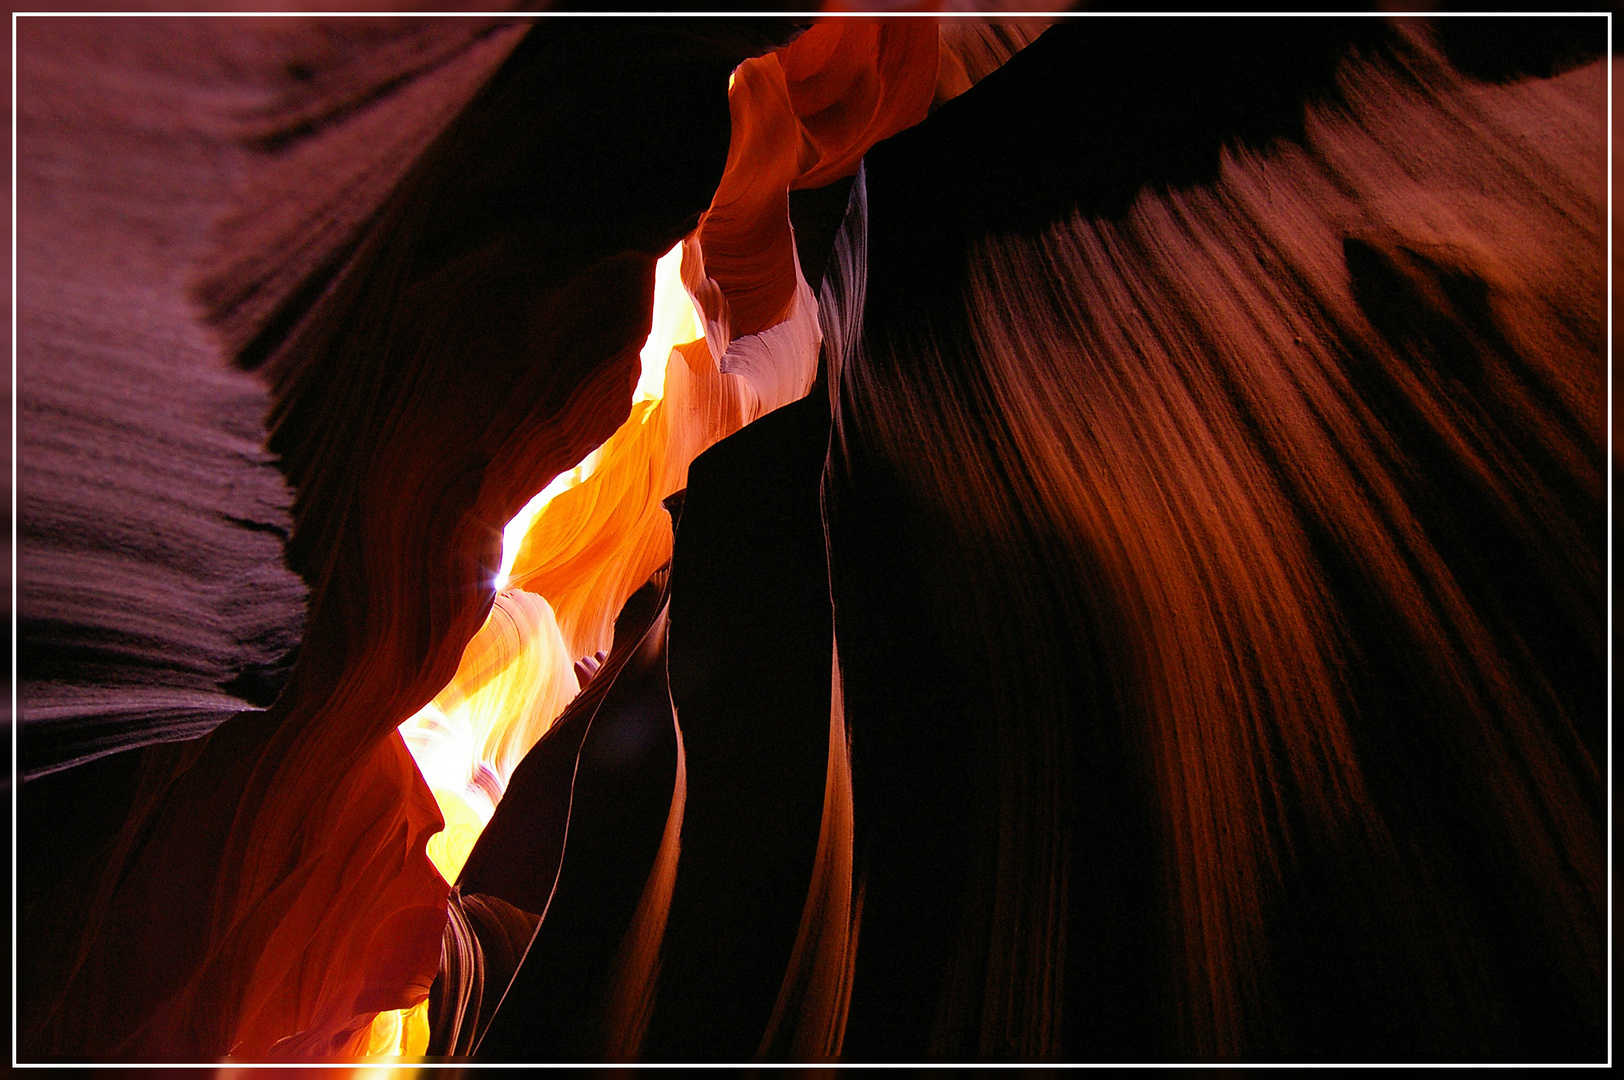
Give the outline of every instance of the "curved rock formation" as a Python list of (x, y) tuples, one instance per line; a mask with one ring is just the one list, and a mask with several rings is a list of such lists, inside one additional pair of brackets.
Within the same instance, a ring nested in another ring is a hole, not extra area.
[[(1232, 23), (1168, 27), (1153, 38), (1117, 24), (1056, 27), (981, 85), (868, 157), (866, 260), (860, 331), (841, 339), (827, 498), (836, 629), (851, 738), (862, 918), (845, 1051), (859, 1058), (1593, 1058), (1602, 1039), (1602, 278), (1601, 67), (1500, 88), (1463, 81), (1423, 36), (1366, 37), (1364, 61), (1340, 68), (1341, 27), (1275, 41)], [(1018, 120), (1033, 99), (1077, 120), (1061, 131)], [(1569, 117), (1562, 137), (1526, 138), (1534, 115)], [(1192, 97), (1214, 83), (1228, 92), (1190, 111)]]
[[(400, 1054), (475, 1061), (1590, 1061), (1605, 1053), (1605, 88), (1595, 21), (1063, 20), (1053, 27), (835, 18), (817, 22), (476, 19), (261, 26), (196, 38), (215, 98), (179, 122), (142, 121), (117, 143), (183, 211), (134, 213), (135, 189), (93, 174), (94, 125), (47, 136), (95, 29), (23, 36), (20, 233), (23, 480), (23, 1059), (331, 1061)], [(176, 298), (189, 272), (226, 353), (268, 387), (267, 456), (242, 412), (261, 400), (244, 371), (217, 365)], [(159, 103), (184, 99), (184, 74), (130, 77)], [(239, 196), (206, 260), (198, 225)], [(181, 237), (185, 268), (131, 239)], [(135, 42), (113, 73), (149, 67), (162, 50)], [(151, 335), (116, 335), (151, 301)], [(123, 275), (83, 270), (129, 250)]]
[[(386, 993), (367, 990), (366, 933), (445, 887), (418, 847), (441, 822), (394, 729), (447, 682), (489, 607), (501, 522), (620, 423), (643, 335), (655, 257), (692, 226), (723, 167), (727, 74), (750, 48), (748, 36), (563, 22), (529, 35), (380, 207), (341, 273), (271, 363), (276, 400), (270, 443), (297, 490), (288, 560), (313, 586), (307, 628), (291, 682), (268, 714), (232, 720), (179, 758), (150, 765), (151, 802), (136, 807), (111, 860), (71, 978), (31, 1021), (24, 1041), (34, 1054), (175, 1058), (353, 1053), (373, 1012), (410, 1004), (428, 990), (443, 921), (413, 923)], [(427, 817), (394, 841), (399, 870), (352, 883), (370, 897), (338, 905), (308, 878), (320, 865), (342, 875), (342, 851), (382, 824), (352, 793), (392, 782), (396, 802)], [(318, 946), (324, 920), (360, 951), (351, 960)], [(171, 922), (158, 921), (153, 890), (161, 890)], [(483, 357), (479, 378), (468, 378), (468, 356)], [(657, 95), (665, 120), (645, 107)]]

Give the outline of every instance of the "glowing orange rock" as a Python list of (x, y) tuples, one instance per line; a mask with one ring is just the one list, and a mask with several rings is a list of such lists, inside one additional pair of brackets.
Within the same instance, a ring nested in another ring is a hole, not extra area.
[[(278, 347), (264, 368), (278, 403), (270, 422), (273, 448), (298, 492), (288, 559), (312, 586), (308, 629), (290, 685), (271, 712), (238, 716), (195, 745), (154, 754), (143, 770), (143, 791), (102, 877), (90, 916), (67, 947), (62, 992), (31, 1016), (23, 1037), (29, 1055), (160, 1060), (344, 1056), (366, 1050), (372, 1013), (414, 1006), (426, 996), (447, 917), (446, 885), (423, 851), (443, 822), (395, 727), (447, 685), (488, 613), (500, 528), (535, 490), (610, 435), (628, 412), (657, 252), (679, 238), (713, 193), (725, 159), (725, 74), (765, 42), (744, 32), (726, 40), (560, 23), (535, 30), (395, 189), (288, 344), (285, 327), (266, 330)], [(528, 235), (540, 204), (563, 232)], [(625, 169), (625, 160), (661, 160), (657, 174)], [(648, 125), (650, 99), (672, 122)]]
[[(820, 340), (815, 304), (791, 257), (789, 271), (797, 285), (788, 318), (768, 331), (719, 344), (713, 325), (705, 338), (677, 345), (670, 352), (660, 400), (637, 401), (627, 422), (594, 455), (596, 463), (588, 479), (554, 497), (530, 525), (509, 576), (512, 584), (548, 597), (572, 656), (585, 656), (610, 646), (614, 617), (628, 598), (671, 555), (671, 520), (660, 501), (686, 486), (687, 466), (700, 452), (762, 414), (806, 394), (814, 379)], [(674, 250), (661, 265), (680, 289)], [(691, 241), (683, 260), (690, 272), (700, 256)]]
[(854, 172), (863, 154), (876, 142), (923, 119), (935, 94), (940, 43), (934, 21), (834, 20), (816, 25), (787, 47), (740, 65), (729, 93), (732, 134), (726, 171), (699, 232), (708, 273), (724, 296), (732, 335), (754, 334), (786, 318), (795, 292), (793, 242), (788, 217), (788, 190), (822, 186)]

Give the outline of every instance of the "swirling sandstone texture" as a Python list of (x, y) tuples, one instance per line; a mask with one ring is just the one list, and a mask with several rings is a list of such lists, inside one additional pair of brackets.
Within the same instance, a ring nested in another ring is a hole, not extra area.
[(868, 156), (860, 324), (829, 357), (835, 424), (824, 490), (839, 658), (850, 739), (861, 922), (844, 1050), (858, 1057), (1596, 1057), (1603, 1033), (1602, 543), (1604, 308), (1602, 66), (1492, 86), (1461, 76), (1425, 34), (1323, 24), (1312, 26), (1058, 26), (964, 96)]
[[(394, 728), (446, 684), (489, 607), (501, 526), (533, 492), (605, 439), (625, 417), (646, 321), (655, 257), (692, 228), (719, 180), (727, 149), (727, 73), (767, 41), (756, 28), (558, 23), (525, 38), (409, 166), (361, 226), (342, 262), (276, 348), (248, 353), (273, 388), (269, 444), (295, 489), (288, 560), (312, 587), (298, 663), (271, 711), (237, 717), (184, 749), (143, 763), (141, 798), (104, 865), (63, 986), (31, 1008), (24, 1040), (39, 1055), (158, 1059), (330, 1055), (354, 1050), (374, 1012), (420, 1001), (437, 966), (446, 886), (421, 852), (441, 818)], [(456, 97), (466, 82), (447, 78), (441, 92)]]
[[(1595, 1060), (1605, 1055), (1604, 647), (1606, 79), (1599, 20), (1076, 20), (1044, 25), (831, 18), (808, 29), (763, 21), (390, 20), (143, 24), (153, 33), (27, 21), (19, 44), (22, 788), (23, 1060), (331, 1060), (401, 1052), (483, 1061)], [(652, 336), (657, 259), (692, 298), (695, 341)], [(556, 478), (570, 479), (523, 529), (501, 581), (503, 526)], [(193, 55), (168, 71), (162, 29), (185, 35)]]

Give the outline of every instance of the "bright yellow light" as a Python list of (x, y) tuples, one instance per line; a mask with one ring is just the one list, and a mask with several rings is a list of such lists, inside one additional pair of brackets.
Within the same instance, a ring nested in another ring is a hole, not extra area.
[(592, 475), (601, 458), (600, 448), (593, 451), (573, 469), (558, 476), (526, 504), (504, 529), (502, 562), (494, 584), (498, 592), (507, 588), (511, 572), (524, 538), (534, 520), (557, 495), (579, 485)]
[[(589, 481), (602, 463), (607, 442), (538, 493), (504, 529), (503, 556), (496, 582), (498, 596), (487, 622), (465, 650), (455, 679), (432, 701), (399, 728), (445, 819), (445, 828), (428, 840), (427, 855), (445, 880), (454, 883), (501, 797), (513, 768), (579, 690), (571, 656), (549, 600), (529, 592), (507, 588), (516, 558), (530, 527), (556, 497)], [(675, 347), (704, 339), (704, 323), (682, 283), (680, 242), (658, 261), (650, 333), (640, 353), (641, 373), (633, 395), (632, 412), (614, 444), (647, 455), (651, 441), (664, 448), (665, 429), (644, 429), (664, 398), (669, 363), (687, 363)], [(415, 1008), (378, 1014), (367, 1033), (366, 1058), (421, 1057), (428, 1045), (427, 1002)], [(683, 458), (684, 465), (698, 448), (691, 448)]]
[(651, 331), (640, 353), (642, 371), (633, 401), (658, 400), (663, 396), (666, 373), (672, 350), (678, 345), (698, 340), (704, 336), (703, 322), (683, 283), (681, 275), (682, 245), (680, 241), (657, 262)]
[(394, 1010), (377, 1013), (370, 1028), (368, 1041), (363, 1056), (370, 1058), (399, 1056), (402, 1031), (404, 1010)]
[[(656, 401), (663, 397), (666, 372), (674, 347), (704, 338), (704, 323), (683, 283), (681, 275), (682, 245), (680, 241), (657, 262), (651, 330), (640, 353), (641, 373), (633, 397), (633, 402)], [(535, 519), (556, 496), (581, 484), (592, 475), (601, 459), (601, 449), (595, 450), (573, 469), (558, 476), (530, 501), (504, 528), (502, 561), (494, 585), (499, 592), (508, 587), (512, 569), (524, 537)], [(645, 410), (641, 415), (645, 423), (650, 414)]]
[(436, 788), (431, 790), (445, 819), (445, 828), (431, 837), (427, 844), (427, 855), (447, 882), (455, 882), (472, 849), (488, 820), (489, 814), (482, 815), (461, 792), (445, 788)]
[[(427, 1053), (430, 1032), (427, 1016), (429, 1002), (426, 998), (411, 1009), (382, 1012), (376, 1015), (368, 1031), (367, 1044), (361, 1056), (366, 1059), (395, 1058), (419, 1058)], [(366, 1080), (381, 1080), (392, 1072), (388, 1067), (358, 1070)]]
[(546, 599), (519, 589), (499, 594), (484, 625), (466, 647), (453, 680), (431, 701), (398, 728), (441, 810), (446, 827), (429, 839), (427, 854), (447, 882), (454, 882), (478, 837), (494, 811), (514, 767), (580, 690), (569, 651)]

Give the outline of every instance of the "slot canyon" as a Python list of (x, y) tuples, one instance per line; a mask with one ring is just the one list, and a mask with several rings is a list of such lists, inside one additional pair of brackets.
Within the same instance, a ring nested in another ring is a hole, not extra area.
[(1594, 17), (1124, 17), (827, 14), (816, 17), (322, 16), (15, 19), (15, 1062), (106, 1064), (1586, 1062), (1610, 1061), (1610, 22)]

